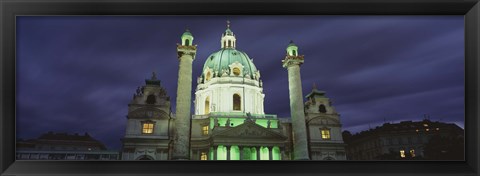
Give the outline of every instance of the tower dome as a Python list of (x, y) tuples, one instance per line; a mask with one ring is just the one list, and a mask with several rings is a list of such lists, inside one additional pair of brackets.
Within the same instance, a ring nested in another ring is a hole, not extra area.
[[(264, 109), (263, 102), (264, 98), (262, 81), (260, 79), (260, 74), (253, 62), (245, 52), (236, 49), (236, 39), (234, 34), (230, 28), (230, 23), (227, 21), (227, 28), (221, 38), (221, 49), (214, 52), (207, 57), (204, 64), (201, 75), (198, 77), (197, 82), (198, 83), (195, 94), (195, 115), (206, 115), (211, 113), (236, 114), (236, 117), (249, 113), (259, 115), (264, 115)], [(200, 119), (205, 116), (199, 116)]]
[(201, 77), (208, 80), (212, 77), (220, 77), (225, 74), (229, 76), (244, 77), (244, 76), (251, 79), (259, 78), (259, 73), (257, 73), (257, 69), (253, 62), (245, 52), (235, 49), (236, 45), (236, 39), (234, 34), (230, 28), (230, 23), (231, 22), (227, 21), (227, 28), (222, 35), (221, 42), (221, 49), (209, 55), (206, 60), (204, 65), (203, 70)]
[[(224, 74), (235, 76), (241, 76), (245, 75), (252, 79), (257, 71), (257, 69), (252, 61), (246, 53), (232, 48), (224, 48), (216, 52), (215, 52), (208, 56), (204, 65), (203, 70), (209, 69), (216, 76), (221, 76)], [(207, 75), (202, 74), (203, 78)]]

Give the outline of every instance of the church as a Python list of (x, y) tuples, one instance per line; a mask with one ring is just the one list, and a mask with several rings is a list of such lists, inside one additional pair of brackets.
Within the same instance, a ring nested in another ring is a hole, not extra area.
[[(303, 95), (302, 90), (300, 72), (300, 67), (304, 61), (304, 56), (299, 54), (297, 46), (292, 42), (286, 47), (286, 55), (281, 65), (288, 71), (289, 89), (291, 118), (279, 118), (274, 114), (268, 114), (264, 112), (264, 95), (260, 71), (246, 53), (236, 49), (236, 38), (227, 21), (227, 27), (220, 40), (220, 49), (215, 51), (206, 58), (200, 58), (204, 63), (203, 70), (196, 80), (192, 80), (192, 63), (195, 59), (197, 48), (193, 43), (194, 38), (191, 32), (187, 30), (181, 36), (181, 43), (177, 44), (177, 52), (179, 61), (178, 84), (176, 95), (176, 109), (175, 113), (171, 111), (171, 101), (154, 72), (150, 78), (145, 80), (145, 85), (138, 87), (128, 107), (126, 131), (122, 143), (121, 160), (128, 160), (346, 160), (345, 145), (342, 138), (340, 121), (339, 116), (325, 92), (319, 90), (314, 86), (310, 93)], [(192, 100), (192, 81), (196, 82), (194, 100)], [(194, 111), (192, 115), (192, 104)]]

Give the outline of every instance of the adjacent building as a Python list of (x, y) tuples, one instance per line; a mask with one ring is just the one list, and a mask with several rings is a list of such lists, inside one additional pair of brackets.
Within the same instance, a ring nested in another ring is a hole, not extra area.
[[(373, 129), (370, 129), (353, 135), (348, 132), (343, 133), (344, 139), (347, 146), (347, 160), (386, 160), (409, 159), (437, 159), (445, 158), (440, 155), (456, 155), (453, 157), (444, 157), (446, 158), (459, 159), (463, 158), (463, 142), (464, 130), (455, 124), (449, 123), (436, 122), (427, 119), (420, 121), (403, 121), (399, 123), (386, 123)], [(437, 140), (438, 144), (432, 143)], [(431, 156), (427, 156), (429, 151)], [(449, 141), (458, 141), (456, 142), (447, 142)], [(438, 153), (435, 153), (438, 148)]]
[(16, 153), (16, 158), (24, 160), (119, 160), (119, 152), (108, 150), (103, 143), (93, 138), (87, 133), (83, 135), (75, 134), (47, 132), (36, 139), (22, 140), (17, 140)]

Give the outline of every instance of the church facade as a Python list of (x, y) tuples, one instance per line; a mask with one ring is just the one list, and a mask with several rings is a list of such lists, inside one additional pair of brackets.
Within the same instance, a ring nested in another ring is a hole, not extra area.
[[(318, 90), (314, 87), (310, 93), (306, 95), (306, 102), (301, 92), (301, 83), (297, 93), (298, 86), (290, 82), (290, 95), (292, 115), (291, 119), (278, 118), (276, 114), (268, 114), (264, 112), (264, 94), (260, 71), (246, 53), (236, 49), (236, 37), (228, 25), (220, 41), (220, 49), (205, 58), (202, 73), (197, 77), (194, 101), (190, 98), (192, 77), (191, 64), (195, 57), (197, 47), (193, 43), (193, 35), (187, 30), (181, 37), (181, 43), (177, 47), (178, 57), (180, 61), (179, 67), (176, 115), (171, 112), (170, 99), (154, 73), (150, 79), (145, 79), (145, 85), (138, 88), (129, 105), (125, 137), (122, 139), (123, 147), (121, 154), (122, 160), (276, 160), (345, 160), (345, 146), (341, 133), (341, 123), (339, 117), (329, 98), (325, 96), (325, 92)], [(303, 61), (303, 56), (298, 55), (298, 47), (292, 42), (288, 45), (284, 66), (289, 72), (289, 77), (294, 78), (296, 72)], [(190, 106), (193, 102), (194, 112), (190, 114)], [(292, 90), (299, 95), (292, 95)]]

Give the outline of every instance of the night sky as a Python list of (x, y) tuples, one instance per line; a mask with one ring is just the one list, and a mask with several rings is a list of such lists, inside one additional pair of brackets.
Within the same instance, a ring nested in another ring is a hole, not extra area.
[(69, 17), (51, 16), (37, 17), (19, 16), (17, 20), (17, 95), (17, 138), (27, 139), (36, 138), (49, 131), (88, 134), (103, 142), (111, 149), (121, 149), (120, 139), (125, 133), (126, 117), (129, 103), (137, 87), (143, 85), (146, 78), (150, 78), (152, 71), (156, 72), (172, 101), (172, 110), (175, 110), (178, 64), (176, 53), (176, 43), (180, 43), (180, 37), (187, 27), (195, 37), (194, 42), (199, 47), (193, 65), (193, 91), (196, 86), (196, 80), (208, 55), (220, 49), (220, 38), (226, 27), (226, 20), (231, 20), (231, 28), (237, 39), (237, 49), (246, 52), (260, 71), (265, 93), (265, 114), (276, 114), (282, 118), (290, 118), (287, 71), (280, 65), (289, 41), (293, 40), (299, 48), (299, 54), (305, 55), (305, 63), (301, 67), (303, 94), (308, 94), (315, 82), (319, 90), (326, 91), (340, 115), (344, 130), (358, 132), (388, 122), (398, 122), (406, 120), (422, 120), (425, 114), (429, 114), (431, 120), (454, 123), (464, 127), (464, 16), (81, 16)]

